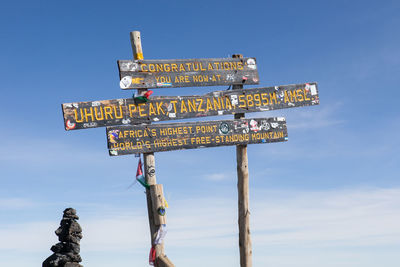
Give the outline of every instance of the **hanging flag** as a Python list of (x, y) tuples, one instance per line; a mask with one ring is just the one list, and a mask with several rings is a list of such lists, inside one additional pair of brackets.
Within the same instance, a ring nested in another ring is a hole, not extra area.
[(169, 208), (168, 203), (165, 198), (166, 197), (162, 196), (163, 198), (163, 205), (167, 208)]
[(157, 233), (156, 237), (154, 241), (154, 245), (160, 244), (162, 243), (165, 236), (167, 232), (166, 225), (167, 224), (161, 224), (157, 232)]
[(145, 178), (143, 174), (142, 167), (141, 158), (139, 158), (138, 166), (137, 168), (136, 179), (140, 184), (146, 188), (149, 188), (149, 185), (145, 182)]
[(155, 246), (152, 246), (152, 247), (149, 254), (149, 265), (155, 266), (154, 265), (156, 257), (156, 253)]

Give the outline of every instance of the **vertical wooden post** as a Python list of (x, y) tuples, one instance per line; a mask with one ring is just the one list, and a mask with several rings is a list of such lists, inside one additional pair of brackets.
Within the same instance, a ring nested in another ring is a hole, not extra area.
[[(157, 184), (156, 178), (155, 165), (155, 160), (154, 153), (144, 153), (144, 164), (145, 180), (147, 184), (151, 187)], [(159, 225), (156, 225), (155, 221), (155, 216), (160, 216), (154, 212), (152, 197), (150, 188), (146, 188), (146, 193), (148, 213), (149, 222), (151, 238), (151, 243), (152, 247), (156, 238)], [(130, 33), (130, 37), (134, 58), (136, 60), (144, 59), (142, 49), (140, 31), (134, 31)], [(155, 246), (156, 254), (156, 258), (155, 267), (174, 266), (164, 254), (164, 242)], [(148, 90), (146, 89), (138, 89), (138, 93), (140, 94)]]
[[(250, 233), (250, 222), (249, 199), (249, 175), (248, 168), (247, 145), (236, 145), (237, 171), (238, 181), (237, 185), (238, 189), (238, 214), (239, 236), (240, 262), (241, 267), (252, 267), (252, 249)], [(241, 119), (245, 117), (245, 113), (238, 113), (234, 115), (234, 119)], [(243, 85), (233, 85), (233, 89), (243, 89)], [(233, 55), (232, 58), (243, 58), (243, 55)]]

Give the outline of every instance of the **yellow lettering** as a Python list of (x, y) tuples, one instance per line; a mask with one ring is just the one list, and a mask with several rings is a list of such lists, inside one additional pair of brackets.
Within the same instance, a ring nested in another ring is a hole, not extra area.
[(268, 94), (266, 93), (262, 93), (261, 96), (262, 101), (263, 99), (262, 104), (263, 106), (268, 105), (269, 101), (268, 98)]
[(291, 102), (297, 102), (297, 98), (296, 91), (289, 91), (289, 94)]
[(202, 107), (203, 103), (203, 99), (199, 98), (200, 99), (196, 99), (196, 102), (198, 102), (197, 109), (198, 112), (205, 112), (205, 111)]
[(149, 105), (149, 116), (154, 115), (156, 115), (156, 111), (154, 106), (152, 102), (150, 102)]
[(116, 119), (122, 119), (123, 117), (122, 106), (119, 106), (120, 115), (117, 114), (117, 108), (118, 107), (114, 106), (114, 111)]
[(187, 104), (188, 104), (189, 112), (197, 112), (196, 110), (196, 106), (195, 99), (188, 99)]
[(92, 106), (91, 108), (90, 106), (90, 113), (88, 113), (86, 107), (84, 110), (85, 116), (85, 120), (88, 121), (89, 121), (88, 118), (89, 117), (93, 118), (92, 119), (92, 121), (94, 121), (93, 110)]
[(260, 95), (258, 94), (254, 94), (253, 98), (254, 96), (255, 106), (257, 106), (257, 107), (261, 106), (261, 104)]
[(220, 98), (217, 98), (213, 97), (213, 100), (214, 110), (218, 110), (222, 108), (221, 107)]
[(142, 64), (140, 65), (141, 71), (146, 72), (148, 72), (147, 68), (147, 64)]
[(161, 100), (160, 102), (156, 102), (157, 112), (158, 115), (162, 114), (160, 113), (164, 114), (165, 114), (165, 113), (162, 107), (163, 103)]
[(230, 70), (230, 67), (228, 62), (224, 62), (223, 64), (224, 70)]
[(178, 72), (178, 68), (177, 64), (173, 63), (171, 65), (171, 70), (174, 72)]
[(210, 63), (208, 63), (208, 68), (209, 72), (211, 70), (213, 70), (212, 64)]
[(225, 103), (226, 109), (227, 109), (231, 110), (232, 108), (232, 104), (230, 99), (227, 95), (226, 98), (224, 99), (226, 99)]
[(287, 91), (284, 91), (284, 103), (286, 103), (290, 102)]
[(254, 105), (253, 96), (251, 94), (247, 94), (249, 95), (246, 95), (247, 104), (249, 107), (253, 107)]
[(159, 72), (163, 72), (164, 70), (163, 64), (156, 64), (156, 71)]
[(113, 119), (112, 112), (112, 107), (106, 106), (105, 108), (104, 106), (105, 118), (107, 121), (109, 115), (110, 119)]
[(132, 104), (129, 104), (128, 106), (130, 117), (133, 117), (133, 114), (132, 113), (136, 112), (136, 105)]
[(132, 84), (138, 84), (142, 82), (143, 79), (144, 81), (144, 78), (139, 78), (141, 77), (137, 78), (132, 78)]
[(304, 96), (304, 100), (307, 101), (311, 100), (311, 99), (307, 97), (307, 92), (304, 88), (303, 90)]
[(181, 111), (179, 112), (184, 113), (184, 112), (187, 113), (187, 108), (185, 103), (182, 99), (181, 104)]
[(297, 89), (296, 92), (297, 96), (299, 99), (298, 100), (299, 102), (303, 102), (304, 100), (302, 93), (302, 89)]
[(83, 112), (81, 108), (80, 110), (81, 120), (78, 119), (78, 116), (77, 111), (78, 110), (74, 109), (75, 117), (75, 121), (79, 123), (83, 122), (84, 118), (83, 117)]
[(210, 111), (208, 110), (213, 110), (213, 108), (212, 104), (209, 97), (208, 99), (207, 97), (206, 101), (207, 105), (206, 103), (206, 110), (207, 108), (206, 112)]
[(246, 107), (246, 101), (244, 100), (245, 96), (246, 95), (239, 95), (238, 100), (239, 98), (239, 107), (244, 108), (242, 107)]
[(139, 111), (139, 115), (140, 117), (144, 117), (148, 115), (144, 113), (145, 111), (145, 103), (139, 103), (138, 106)]
[(101, 113), (101, 117), (98, 117), (98, 114), (97, 107), (94, 107), (94, 112), (96, 120), (102, 120), (104, 119), (103, 110), (101, 107), (99, 108)]
[(275, 100), (275, 104), (279, 104), (277, 100), (277, 97), (275, 92), (271, 93), (269, 93), (271, 105), (273, 101), (274, 100)]

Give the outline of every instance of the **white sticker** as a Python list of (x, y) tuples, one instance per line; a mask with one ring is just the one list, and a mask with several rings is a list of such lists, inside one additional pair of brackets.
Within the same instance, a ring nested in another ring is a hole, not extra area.
[(114, 150), (110, 150), (110, 154), (115, 156), (118, 155), (118, 152)]
[(238, 105), (238, 96), (236, 95), (232, 95), (230, 96), (232, 105), (234, 105), (234, 106)]
[(277, 121), (285, 121), (285, 118), (283, 117), (277, 117)]
[(224, 112), (222, 110), (218, 110), (218, 115), (223, 115)]
[(169, 117), (171, 118), (175, 118), (176, 116), (176, 114), (174, 113), (169, 113)]
[(125, 124), (127, 124), (131, 122), (132, 121), (128, 118), (129, 119), (122, 119), (122, 123)]
[(256, 65), (255, 60), (253, 58), (249, 58), (247, 61), (247, 65), (250, 69), (254, 69), (253, 70), (257, 68)]
[(121, 64), (121, 71), (136, 71), (138, 68), (138, 64), (134, 62), (125, 62)]
[(270, 124), (273, 129), (274, 127), (274, 129), (278, 127), (279, 125), (279, 124), (275, 122), (271, 122)]
[(316, 95), (317, 94), (317, 90), (315, 85), (311, 85), (309, 86), (311, 93), (311, 95)]
[(120, 82), (120, 87), (123, 89), (129, 88), (129, 87), (132, 83), (132, 77), (130, 76), (126, 76), (122, 78)]

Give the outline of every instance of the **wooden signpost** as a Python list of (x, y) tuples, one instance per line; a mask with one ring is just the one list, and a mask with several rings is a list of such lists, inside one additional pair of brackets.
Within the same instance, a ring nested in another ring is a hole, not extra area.
[[(119, 60), (120, 88), (125, 89), (138, 89), (138, 95), (146, 93), (148, 88), (160, 88), (229, 85), (234, 90), (216, 91), (204, 95), (180, 96), (152, 96), (147, 102), (139, 103), (133, 98), (69, 103), (62, 104), (64, 126), (67, 131), (87, 128), (106, 127), (109, 155), (114, 156), (143, 153), (147, 204), (152, 247), (155, 253), (155, 267), (171, 267), (175, 265), (164, 254), (164, 242), (156, 237), (166, 224), (163, 190), (162, 184), (157, 184), (154, 152), (236, 145), (238, 184), (238, 211), (240, 267), (252, 267), (252, 253), (249, 220), (249, 183), (247, 149), (247, 144), (257, 144), (287, 141), (286, 120), (282, 117), (245, 119), (245, 113), (265, 111), (295, 107), (319, 105), (319, 99), (317, 83), (313, 82), (298, 84), (248, 89), (243, 89), (243, 85), (258, 84), (259, 78), (255, 58), (244, 58), (240, 55), (235, 55), (231, 58), (191, 59), (156, 60), (144, 60), (141, 43), (140, 32), (135, 31), (130, 34), (134, 60)], [(222, 115), (233, 114), (234, 120), (205, 121), (178, 123), (150, 124), (153, 122)]]
[(287, 131), (285, 119), (281, 117), (279, 118), (259, 118), (249, 119), (196, 122), (148, 125), (107, 127), (108, 147), (110, 156), (114, 156), (130, 154), (167, 151), (208, 147), (263, 143), (279, 142), (287, 140)]
[(162, 60), (119, 60), (118, 64), (120, 76), (120, 85), (121, 89), (159, 88), (178, 87), (210, 86), (221, 85), (244, 84), (250, 85), (259, 83), (256, 61), (255, 58), (243, 58), (239, 59), (229, 58), (221, 58), (217, 59), (214, 58), (210, 59), (184, 59)]
[(134, 98), (96, 101), (69, 103), (62, 104), (62, 108), (64, 117), (65, 129), (72, 130), (119, 125), (131, 125), (142, 123), (182, 119), (189, 118), (256, 112), (305, 106), (317, 105), (319, 102), (317, 83), (311, 82), (309, 83), (288, 85), (248, 89), (217, 91), (199, 96), (155, 96), (150, 98), (148, 102), (144, 103), (135, 103)]

